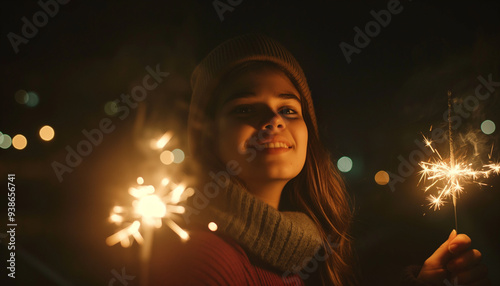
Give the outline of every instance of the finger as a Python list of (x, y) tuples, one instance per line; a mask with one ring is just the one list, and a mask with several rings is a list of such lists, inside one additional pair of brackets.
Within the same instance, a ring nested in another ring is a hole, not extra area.
[(478, 250), (474, 249), (470, 250), (463, 253), (457, 257), (453, 258), (447, 265), (447, 269), (451, 272), (461, 272), (461, 271), (469, 269), (479, 264), (481, 260), (482, 256), (482, 255)]
[(463, 234), (459, 234), (454, 238), (450, 241), (448, 251), (454, 254), (458, 254), (470, 248), (471, 244), (471, 240), (467, 235)]
[(452, 257), (452, 254), (449, 250), (449, 243), (455, 239), (457, 235), (456, 231), (454, 229), (450, 234), (447, 240), (425, 261), (424, 265), (428, 267), (434, 268), (440, 268), (445, 266)]
[(488, 271), (487, 267), (483, 264), (480, 264), (470, 269), (459, 273), (454, 276), (456, 276), (458, 280), (457, 279), (458, 284), (462, 285), (463, 284), (469, 284), (484, 280), (486, 278), (487, 278)]

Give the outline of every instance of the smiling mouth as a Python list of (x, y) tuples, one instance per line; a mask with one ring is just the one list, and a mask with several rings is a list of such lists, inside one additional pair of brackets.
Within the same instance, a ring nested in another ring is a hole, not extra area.
[(279, 141), (275, 142), (272, 142), (260, 144), (252, 144), (247, 147), (254, 148), (258, 151), (263, 153), (264, 154), (268, 154), (273, 155), (285, 153), (291, 150), (293, 147), (286, 143), (284, 142)]
[(288, 146), (286, 143), (282, 142), (271, 142), (273, 143), (269, 143), (261, 144), (257, 145), (257, 147), (268, 149), (284, 148), (287, 149), (291, 148), (291, 146)]

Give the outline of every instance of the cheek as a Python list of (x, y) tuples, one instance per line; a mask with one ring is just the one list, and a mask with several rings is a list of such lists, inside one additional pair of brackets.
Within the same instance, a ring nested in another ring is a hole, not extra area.
[(224, 161), (228, 161), (232, 159), (236, 159), (237, 156), (243, 152), (243, 145), (245, 141), (244, 139), (245, 129), (240, 125), (234, 122), (230, 122), (226, 120), (221, 120), (218, 125), (219, 131), (217, 135), (216, 141), (218, 142), (217, 147), (220, 158)]
[(296, 135), (295, 137), (297, 141), (296, 143), (300, 146), (299, 149), (300, 155), (305, 159), (307, 153), (308, 137), (308, 132), (306, 124), (302, 121), (297, 125), (296, 130)]

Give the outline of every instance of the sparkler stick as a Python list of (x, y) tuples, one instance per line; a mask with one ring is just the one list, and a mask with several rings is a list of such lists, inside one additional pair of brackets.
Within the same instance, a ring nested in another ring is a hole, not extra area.
[[(454, 155), (453, 140), (451, 122), (451, 108), (452, 104), (451, 91), (448, 91), (447, 96), (448, 94), (448, 124), (449, 134), (450, 162), (450, 166), (452, 170), (455, 169), (455, 160)], [(455, 228), (456, 232), (458, 233), (457, 213), (456, 208), (457, 210), (456, 203), (456, 196), (455, 191), (452, 195), (452, 199), (454, 208)]]
[(144, 242), (141, 248), (141, 281), (140, 285), (146, 286), (149, 285), (149, 268), (151, 252), (153, 244), (153, 227), (150, 225), (146, 224), (144, 228)]

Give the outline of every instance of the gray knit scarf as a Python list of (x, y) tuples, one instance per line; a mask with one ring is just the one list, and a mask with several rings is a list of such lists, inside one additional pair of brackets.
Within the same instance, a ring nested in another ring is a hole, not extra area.
[(282, 271), (297, 272), (310, 260), (321, 245), (321, 237), (315, 224), (306, 214), (299, 212), (281, 212), (261, 201), (242, 188), (234, 184), (230, 184), (230, 186), (224, 189), (211, 201), (209, 206), (203, 212), (204, 220), (209, 219), (215, 222), (218, 226), (218, 231), (233, 239), (251, 256), (256, 257), (269, 265)]

